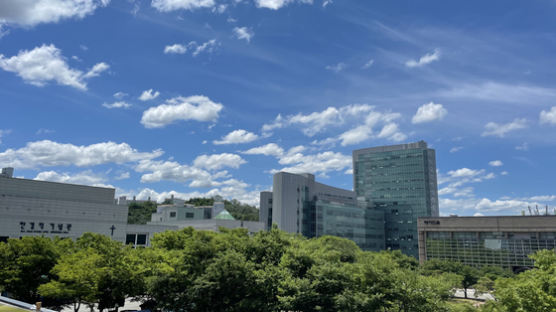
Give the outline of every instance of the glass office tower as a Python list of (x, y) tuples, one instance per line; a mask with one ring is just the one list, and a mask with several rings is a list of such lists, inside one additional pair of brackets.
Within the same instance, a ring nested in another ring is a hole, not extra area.
[(384, 226), (385, 248), (390, 249), (398, 249), (408, 255), (418, 257), (417, 217), (438, 216), (438, 204), (435, 151), (428, 148), (426, 142), (421, 141), (415, 143), (376, 147), (357, 150), (353, 151), (354, 186), (357, 197), (363, 197), (378, 210), (384, 212)]

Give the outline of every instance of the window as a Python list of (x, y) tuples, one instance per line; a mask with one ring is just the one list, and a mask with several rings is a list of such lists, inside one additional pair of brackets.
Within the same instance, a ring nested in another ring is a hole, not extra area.
[(176, 216), (176, 212), (170, 212), (170, 218), (175, 218)]
[(186, 214), (186, 218), (190, 219), (194, 218), (194, 213), (191, 212), (187, 212)]
[(136, 234), (127, 234), (126, 236), (126, 240), (125, 245), (130, 244), (134, 245), (135, 243), (136, 238)]
[(146, 234), (138, 234), (137, 237), (136, 245), (146, 245), (146, 239), (147, 241)]
[(0, 242), (7, 242), (9, 238), (9, 236), (0, 236)]

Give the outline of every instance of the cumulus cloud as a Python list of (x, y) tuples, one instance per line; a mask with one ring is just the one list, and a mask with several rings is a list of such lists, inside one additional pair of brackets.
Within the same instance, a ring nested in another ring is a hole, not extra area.
[(492, 160), (494, 161), (490, 161), (489, 164), (490, 166), (497, 167), (503, 166), (503, 162), (499, 160)]
[[(213, 188), (205, 192), (201, 192), (197, 191), (186, 193), (174, 191), (157, 192), (157, 191), (147, 188), (143, 189), (136, 195), (138, 200), (139, 199), (145, 200), (149, 198), (158, 202), (164, 201), (164, 199), (169, 198), (173, 195), (176, 198), (187, 199), (191, 198), (208, 197), (221, 196), (226, 199), (236, 199), (243, 203), (249, 204), (255, 206), (259, 206), (259, 195), (261, 190), (257, 189), (247, 189), (251, 186), (242, 181), (234, 179), (230, 179), (225, 181), (218, 187)], [(130, 197), (136, 194), (128, 193), (130, 194), (122, 194)]]
[(106, 178), (98, 174), (93, 173), (90, 169), (85, 171), (73, 174), (65, 172), (61, 173), (54, 171), (44, 171), (38, 173), (34, 180), (38, 180), (55, 182), (75, 184), (94, 186), (103, 187), (113, 187), (106, 184)]
[(210, 187), (214, 185), (213, 177), (210, 173), (202, 169), (192, 166), (185, 165), (174, 161), (166, 161), (144, 160), (139, 162), (135, 169), (138, 172), (149, 172), (142, 175), (141, 182), (158, 182), (164, 180), (179, 182), (190, 182), (190, 187)]
[(251, 132), (242, 129), (238, 129), (233, 131), (229, 133), (220, 140), (217, 140), (213, 141), (213, 144), (218, 145), (233, 144), (237, 144), (248, 143), (253, 141), (259, 138), (259, 136)]
[(215, 121), (219, 118), (219, 114), (223, 107), (223, 105), (212, 101), (206, 96), (197, 96), (183, 97), (179, 96), (166, 101), (165, 104), (149, 108), (142, 115), (141, 123), (147, 128), (160, 128), (180, 120), (193, 120), (202, 122)]
[[(352, 159), (351, 155), (347, 155), (337, 152), (328, 151), (311, 155), (305, 155), (299, 152), (290, 151), (288, 154), (280, 158), (279, 163), (285, 165), (290, 165), (292, 166), (283, 167), (280, 171), (295, 173), (310, 173), (324, 175), (329, 172), (334, 171), (343, 171), (351, 169), (352, 163)], [(277, 170), (272, 171), (276, 172)]]
[(152, 100), (157, 98), (160, 94), (158, 91), (154, 91), (153, 93), (153, 89), (149, 89), (142, 92), (138, 99), (142, 101), (147, 101)]
[(212, 53), (217, 45), (217, 41), (214, 39), (212, 39), (200, 45), (198, 45), (194, 42), (190, 42), (190, 46), (191, 44), (194, 48), (194, 50), (191, 54), (195, 57), (203, 52)]
[(411, 68), (424, 66), (434, 61), (436, 61), (440, 58), (440, 54), (439, 50), (434, 50), (434, 52), (432, 53), (428, 53), (423, 56), (418, 60), (410, 60), (405, 63), (406, 66)]
[(224, 153), (220, 154), (206, 155), (201, 155), (197, 157), (194, 161), (194, 166), (200, 168), (211, 170), (217, 170), (226, 167), (235, 168), (235, 169), (239, 168), (242, 164), (246, 163), (246, 161), (238, 155), (229, 153)]
[(252, 148), (243, 152), (244, 154), (255, 155), (275, 156), (278, 157), (284, 154), (284, 149), (279, 146), (275, 143), (268, 143), (268, 144), (261, 146)]
[(165, 46), (164, 51), (165, 54), (184, 54), (187, 52), (187, 48), (185, 45), (181, 44), (172, 44), (174, 45), (169, 45)]
[(32, 50), (21, 50), (18, 54), (8, 58), (0, 54), (0, 66), (3, 70), (15, 73), (27, 83), (37, 86), (44, 86), (47, 82), (54, 81), (60, 85), (69, 86), (83, 90), (87, 90), (86, 79), (98, 76), (101, 72), (106, 70), (109, 66), (104, 63), (97, 63), (91, 70), (86, 73), (74, 68), (70, 68), (65, 59), (61, 54), (61, 50), (51, 44), (37, 47)]
[[(295, 0), (255, 0), (256, 6), (260, 8), (266, 8), (274, 10), (277, 10), (291, 3), (296, 2)], [(311, 0), (298, 0), (296, 1), (300, 3), (311, 4), (314, 2)], [(327, 2), (333, 2), (329, 0), (328, 0)]]
[(64, 166), (74, 166), (83, 167), (111, 163), (121, 164), (156, 158), (164, 153), (160, 150), (155, 150), (151, 152), (139, 152), (126, 143), (105, 142), (88, 145), (77, 145), (60, 143), (47, 140), (28, 142), (25, 147), (17, 149), (8, 149), (0, 153), (0, 162), (5, 166), (14, 167), (24, 169), (41, 167)]
[(183, 44), (178, 44), (178, 43), (171, 45), (166, 46), (164, 50), (164, 54), (183, 54), (187, 53), (190, 49), (192, 51), (191, 55), (195, 57), (204, 52), (207, 53), (212, 53), (219, 44), (216, 39), (212, 39), (200, 44), (194, 41), (189, 42), (187, 45)]
[(201, 8), (210, 8), (216, 5), (215, 4), (214, 0), (152, 0), (151, 5), (156, 9), (161, 12), (168, 12), (178, 10), (193, 10)]
[(442, 104), (437, 104), (430, 102), (419, 107), (415, 115), (413, 116), (412, 121), (413, 124), (425, 123), (437, 120), (441, 120), (447, 115), (447, 111)]
[(507, 133), (518, 130), (522, 129), (527, 128), (527, 123), (526, 119), (521, 119), (516, 118), (512, 122), (504, 124), (499, 124), (494, 122), (490, 122), (485, 125), (485, 131), (480, 136), (491, 136), (504, 137)]
[[(373, 106), (365, 104), (355, 104), (344, 106), (339, 108), (333, 107), (329, 107), (320, 112), (315, 112), (308, 114), (301, 113), (284, 117), (279, 114), (272, 123), (263, 125), (262, 129), (263, 133), (293, 125), (302, 127), (302, 130), (305, 135), (311, 137), (330, 128), (348, 124), (356, 126), (335, 137), (313, 142), (313, 144), (324, 145), (331, 145), (336, 142), (340, 141), (343, 146), (355, 144), (366, 140), (370, 138), (384, 138), (394, 141), (400, 141), (404, 140), (408, 137), (400, 131), (395, 121), (401, 117), (400, 113), (382, 112), (375, 111)], [(382, 129), (375, 134), (373, 128), (382, 126)]]
[(108, 69), (109, 69), (109, 65), (103, 62), (102, 62), (93, 66), (88, 72), (83, 75), (83, 79), (84, 77), (86, 79), (95, 77), (100, 76), (100, 74)]
[(236, 38), (240, 40), (246, 40), (247, 42), (251, 42), (250, 41), (254, 35), (254, 33), (250, 28), (244, 27), (234, 27), (233, 31)]
[(118, 101), (110, 104), (108, 103), (103, 103), (102, 106), (109, 109), (119, 108), (123, 108), (126, 109), (132, 106), (132, 105), (124, 101)]
[(548, 111), (541, 111), (540, 115), (539, 120), (541, 124), (545, 124), (556, 125), (556, 106), (554, 106)]
[(28, 27), (34, 26), (41, 23), (55, 23), (64, 19), (75, 18), (80, 19), (94, 12), (97, 8), (106, 6), (111, 0), (2, 0), (0, 3), (0, 24), (11, 24)]
[(324, 68), (331, 71), (338, 73), (345, 69), (348, 66), (345, 63), (341, 62), (334, 65), (329, 65)]

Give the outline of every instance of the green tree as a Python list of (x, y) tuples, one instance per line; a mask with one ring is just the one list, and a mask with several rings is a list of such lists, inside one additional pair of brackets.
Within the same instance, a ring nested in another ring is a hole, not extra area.
[[(480, 275), (479, 270), (473, 267), (465, 265), (461, 263), (453, 261), (433, 259), (426, 262), (425, 263), (422, 268), (423, 275), (431, 276), (444, 273), (452, 273), (461, 276), (460, 283), (458, 286), (464, 288), (464, 297), (467, 298), (467, 290), (478, 282)], [(450, 279), (453, 281), (458, 279)]]
[(499, 278), (495, 283), (495, 292), (496, 302), (491, 302), (485, 307), (485, 311), (514, 312), (541, 312), (556, 311), (556, 252), (549, 250), (542, 250), (530, 256), (535, 262), (535, 268), (521, 273), (512, 278)]
[(44, 283), (53, 278), (50, 272), (55, 265), (63, 249), (58, 247), (58, 245), (71, 250), (71, 240), (52, 240), (48, 238), (40, 237), (24, 237), (20, 239), (10, 239), (6, 242), (0, 244), (0, 288), (7, 292), (16, 299), (27, 302), (35, 302), (37, 299), (37, 289), (41, 283)]
[(136, 271), (130, 258), (130, 247), (124, 245), (105, 236), (98, 234), (86, 233), (76, 241), (76, 251), (61, 256), (58, 262), (51, 271), (54, 276), (53, 280), (39, 287), (39, 293), (45, 297), (73, 303), (74, 310), (78, 311), (81, 304), (98, 305), (98, 309), (112, 308), (118, 306), (123, 306), (126, 297), (137, 295)]
[(142, 203), (135, 202), (131, 202), (128, 207), (128, 224), (145, 224), (151, 220), (152, 213), (156, 213), (157, 209), (157, 203), (153, 201), (140, 202)]

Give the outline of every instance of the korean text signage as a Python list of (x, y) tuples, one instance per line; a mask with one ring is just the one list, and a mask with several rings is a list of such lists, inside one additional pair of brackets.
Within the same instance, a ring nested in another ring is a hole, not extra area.
[(431, 225), (440, 225), (440, 220), (424, 220), (424, 224)]
[(72, 228), (72, 224), (66, 223), (59, 223), (37, 222), (28, 222), (20, 221), (20, 232), (25, 233), (38, 233), (61, 234), (69, 234)]

